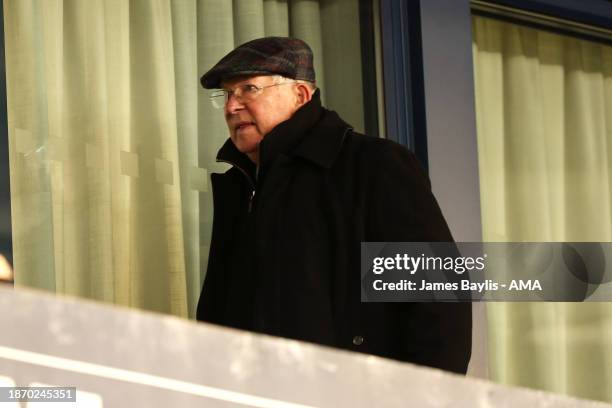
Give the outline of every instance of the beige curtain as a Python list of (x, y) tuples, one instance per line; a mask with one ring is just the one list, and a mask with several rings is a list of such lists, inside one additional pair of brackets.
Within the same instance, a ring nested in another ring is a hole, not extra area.
[(210, 106), (207, 92), (199, 88), (199, 77), (235, 45), (263, 35), (291, 35), (305, 39), (313, 46), (319, 83), (328, 106), (337, 110), (358, 129), (363, 129), (358, 0), (233, 0), (4, 0), (4, 5), (15, 284), (193, 318), (207, 262), (212, 215), (209, 181), (210, 172), (224, 169), (214, 162), (215, 153), (228, 136), (222, 115)]
[[(612, 46), (596, 43), (475, 16), (473, 26), (478, 142), (484, 236), (486, 241), (612, 241)], [(612, 401), (612, 305), (608, 303), (501, 303), (488, 305), (490, 366), (493, 379), (503, 382), (554, 391), (582, 397)]]

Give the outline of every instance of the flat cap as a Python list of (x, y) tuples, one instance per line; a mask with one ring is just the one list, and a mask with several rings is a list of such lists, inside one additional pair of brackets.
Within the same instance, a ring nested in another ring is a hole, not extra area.
[(222, 80), (233, 76), (246, 75), (280, 75), (290, 78), (315, 82), (315, 76), (312, 50), (304, 41), (295, 38), (281, 37), (264, 37), (247, 42), (239, 46), (223, 57), (220, 61), (201, 77), (201, 83), (203, 87), (208, 89), (219, 88)]

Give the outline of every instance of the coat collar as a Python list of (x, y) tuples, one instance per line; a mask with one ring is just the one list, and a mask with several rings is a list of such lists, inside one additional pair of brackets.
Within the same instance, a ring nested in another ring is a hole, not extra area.
[[(340, 151), (346, 132), (352, 128), (339, 117), (337, 113), (321, 107), (320, 93), (318, 89), (314, 94), (312, 100), (303, 106), (289, 119), (281, 123), (265, 136), (260, 145), (260, 164), (262, 168), (269, 166), (279, 154), (302, 157), (324, 168), (330, 168)], [(255, 169), (254, 165), (247, 156), (239, 151), (229, 138), (217, 153), (217, 161), (227, 162), (252, 175)]]
[(306, 159), (324, 168), (330, 168), (335, 161), (341, 149), (346, 133), (353, 129), (350, 125), (343, 121), (335, 111), (330, 111), (323, 108), (323, 114), (316, 126), (301, 142), (293, 151), (293, 155)]
[(248, 156), (242, 153), (237, 149), (229, 137), (218, 152), (216, 159), (217, 162), (224, 162), (233, 166), (242, 172), (247, 178), (253, 187), (255, 184), (256, 165), (248, 158)]

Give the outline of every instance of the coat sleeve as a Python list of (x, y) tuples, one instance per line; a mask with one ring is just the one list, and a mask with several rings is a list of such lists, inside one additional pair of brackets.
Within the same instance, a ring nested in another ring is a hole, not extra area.
[[(453, 238), (431, 189), (429, 179), (413, 153), (393, 142), (381, 141), (378, 163), (373, 169), (373, 176), (369, 198), (366, 237), (368, 241), (389, 242), (452, 242)], [(471, 353), (471, 339), (472, 319), (470, 302), (433, 302), (427, 303), (407, 302), (385, 304), (388, 314), (392, 316), (394, 322), (402, 322), (398, 326), (398, 349), (399, 359), (458, 373), (466, 373)]]

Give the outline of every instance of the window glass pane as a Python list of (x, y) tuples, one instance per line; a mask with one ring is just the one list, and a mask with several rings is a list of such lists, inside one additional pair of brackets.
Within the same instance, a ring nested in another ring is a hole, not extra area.
[(286, 1), (282, 0), (210, 0), (167, 2), (93, 0), (86, 2), (56, 1), (52, 2), (5, 2), (5, 33), (14, 265), (16, 284), (183, 316), (194, 316), (207, 261), (212, 221), (212, 202), (209, 179), (212, 172), (226, 169), (215, 162), (216, 152), (229, 136), (222, 112), (213, 109), (204, 90), (199, 87), (198, 78), (235, 46), (254, 38), (271, 35), (300, 37), (313, 47), (318, 80), (325, 104), (362, 132), (364, 128), (364, 109), (359, 0)]
[[(612, 46), (482, 17), (473, 17), (473, 39), (480, 180), (484, 241), (599, 241), (610, 242), (612, 234)], [(582, 304), (544, 303), (488, 304), (489, 346), (492, 378), (499, 381), (612, 402), (609, 385), (612, 380), (608, 368), (612, 359), (612, 346), (609, 335), (612, 331), (612, 309), (609, 304), (591, 302)]]

